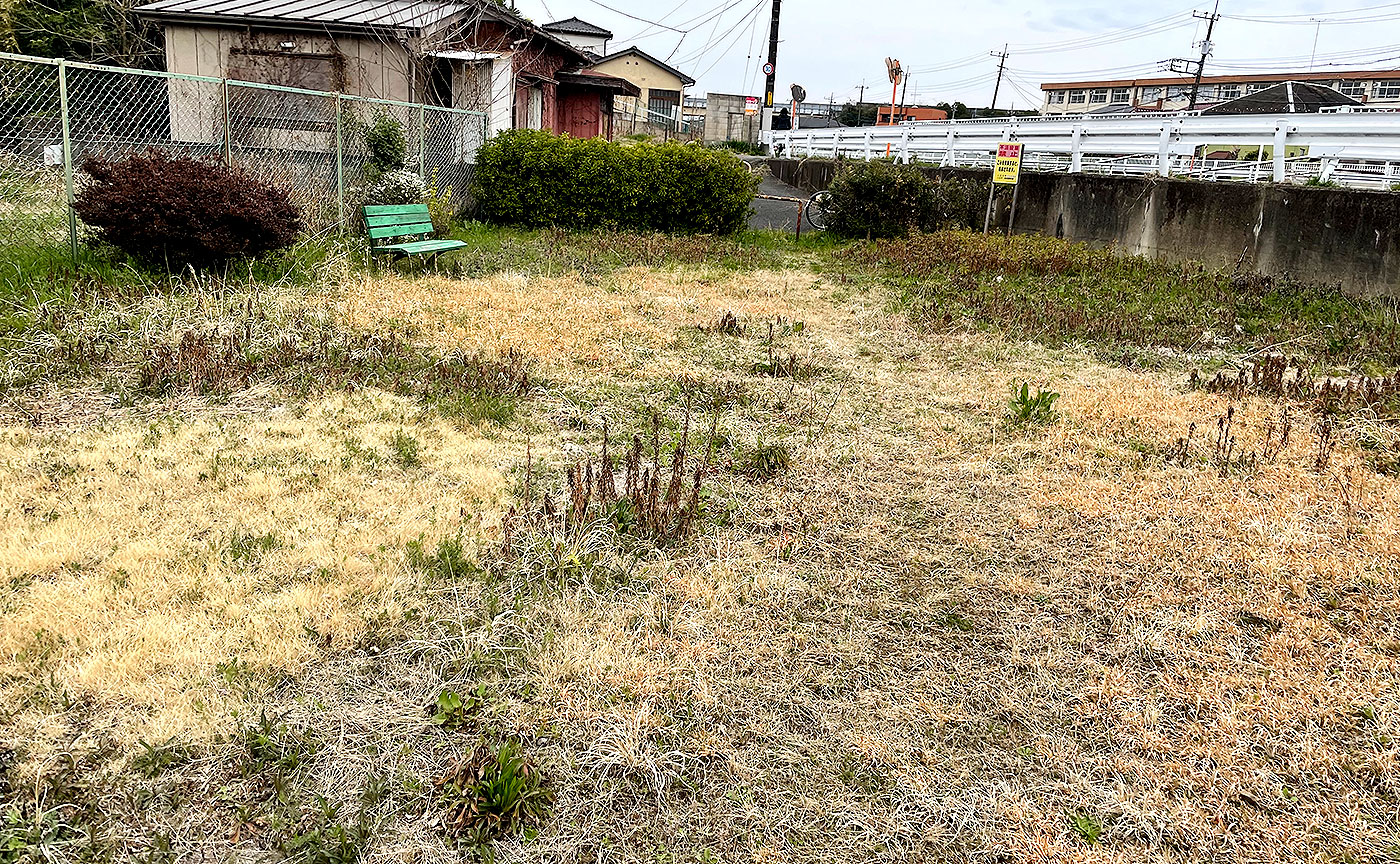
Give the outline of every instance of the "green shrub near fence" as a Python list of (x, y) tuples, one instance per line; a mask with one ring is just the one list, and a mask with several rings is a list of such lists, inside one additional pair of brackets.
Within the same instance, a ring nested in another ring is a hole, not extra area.
[(601, 227), (657, 231), (676, 234), (728, 234), (741, 230), (746, 224), (759, 181), (735, 155), (690, 144), (631, 141), (622, 143), (557, 136), (547, 132), (518, 130), (503, 132), (480, 148), (473, 184), (478, 217), (488, 222), (528, 227), (597, 228)]
[(987, 184), (954, 178), (932, 179), (919, 167), (883, 160), (843, 164), (830, 186), (832, 214), (827, 229), (840, 236), (855, 238), (886, 238), (902, 236), (913, 230), (931, 231), (946, 228), (975, 226), (979, 204), (987, 195)]

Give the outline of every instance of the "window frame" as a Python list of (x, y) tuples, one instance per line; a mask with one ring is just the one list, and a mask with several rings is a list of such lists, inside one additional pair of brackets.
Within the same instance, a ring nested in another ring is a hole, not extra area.
[(1100, 105), (1103, 104), (1108, 104), (1110, 91), (1109, 88), (1094, 88), (1089, 91), (1088, 104)]
[(1372, 99), (1381, 100), (1395, 100), (1400, 99), (1400, 80), (1383, 80), (1375, 82)]
[(1069, 104), (1087, 104), (1087, 91), (1083, 90), (1073, 90), (1069, 92)]

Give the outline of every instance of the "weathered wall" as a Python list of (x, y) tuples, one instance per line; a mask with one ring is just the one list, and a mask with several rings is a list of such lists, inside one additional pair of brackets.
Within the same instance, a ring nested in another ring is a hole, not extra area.
[[(1204, 182), (1157, 178), (1025, 173), (1017, 205), (1016, 230), (1038, 232), (1100, 245), (1113, 245), (1129, 253), (1176, 260), (1197, 260), (1219, 266), (1245, 266), (1270, 274), (1289, 273), (1308, 280), (1335, 282), (1356, 293), (1400, 296), (1400, 193), (1280, 185)], [(769, 160), (775, 177), (810, 191), (826, 188), (834, 175), (834, 162), (815, 160)], [(931, 176), (960, 176), (986, 181), (985, 170), (925, 168)], [(995, 224), (1006, 225), (1008, 194), (996, 211)]]
[(741, 95), (707, 93), (707, 103), (705, 119), (704, 143), (721, 143), (727, 140), (738, 140), (757, 144), (759, 135), (759, 119), (757, 115), (745, 115), (746, 97)]

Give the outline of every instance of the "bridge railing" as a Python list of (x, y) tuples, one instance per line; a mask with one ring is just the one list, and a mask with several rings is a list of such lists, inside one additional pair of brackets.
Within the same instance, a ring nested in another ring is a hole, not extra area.
[(1321, 182), (1353, 187), (1389, 190), (1400, 183), (1400, 113), (1333, 113), (1321, 114), (1201, 116), (1196, 114), (1065, 117), (1027, 117), (973, 120), (918, 122), (889, 126), (772, 132), (769, 140), (776, 152), (795, 157), (874, 159), (886, 158), (952, 167), (990, 167), (999, 142), (1025, 143), (1025, 169), (1055, 172), (1175, 176), (1217, 181), (1294, 183)]

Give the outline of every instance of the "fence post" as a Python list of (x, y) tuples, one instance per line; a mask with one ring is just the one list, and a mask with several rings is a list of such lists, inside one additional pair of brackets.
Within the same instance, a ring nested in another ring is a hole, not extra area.
[(61, 121), (61, 143), (69, 232), (70, 253), (75, 263), (78, 255), (77, 226), (76, 212), (74, 208), (75, 196), (69, 103), (67, 87), (67, 70), (65, 60), (59, 59), (57, 63)]
[(1170, 124), (1165, 124), (1161, 127), (1159, 140), (1158, 163), (1158, 175), (1165, 177), (1170, 175), (1170, 144), (1171, 128)]
[(427, 177), (425, 154), (426, 150), (425, 145), (425, 131), (426, 127), (425, 116), (426, 109), (424, 105), (420, 103), (419, 108), (419, 159), (420, 175), (426, 183)]
[(343, 136), (343, 97), (342, 93), (337, 93), (335, 102), (336, 118), (336, 156), (338, 215), (341, 230), (344, 230), (346, 216), (345, 211), (344, 157)]
[(1274, 136), (1273, 169), (1273, 183), (1284, 183), (1287, 179), (1287, 165), (1286, 160), (1288, 128), (1286, 122), (1279, 122), (1276, 127)]
[(945, 151), (941, 167), (945, 167), (956, 166), (956, 126), (950, 123), (946, 134)]
[(1077, 125), (1073, 127), (1071, 138), (1071, 154), (1070, 173), (1082, 173), (1082, 139), (1084, 130), (1082, 126)]
[(872, 133), (867, 129), (864, 134), (864, 158), (866, 161), (870, 161), (872, 157)]
[(832, 142), (833, 151), (832, 154), (832, 158), (838, 158), (841, 152), (840, 148), (841, 138), (841, 130), (838, 126), (834, 131)]
[(232, 163), (231, 140), (231, 113), (229, 84), (228, 79), (223, 79), (222, 84), (223, 118), (223, 153), (225, 165), (231, 167)]
[(904, 126), (902, 130), (900, 144), (900, 156), (904, 164), (909, 164), (909, 142), (911, 131), (910, 126)]

